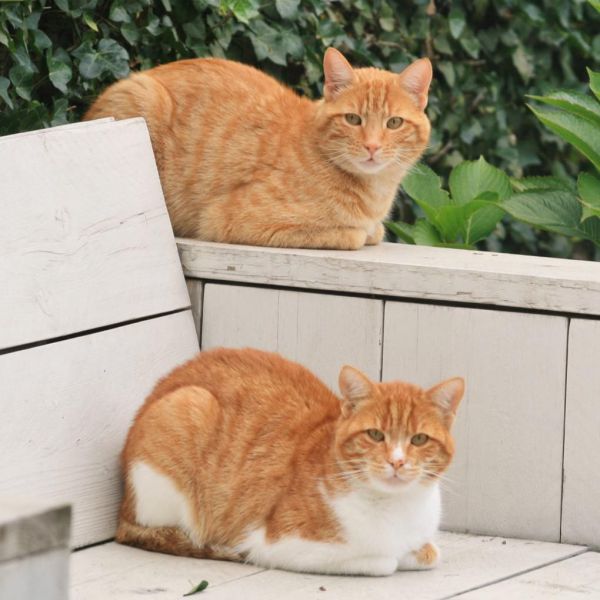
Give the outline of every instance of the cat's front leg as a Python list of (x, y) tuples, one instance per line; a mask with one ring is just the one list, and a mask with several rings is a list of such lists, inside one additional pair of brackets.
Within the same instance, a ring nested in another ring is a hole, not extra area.
[(410, 552), (399, 559), (397, 570), (427, 570), (435, 568), (439, 562), (440, 556), (440, 551), (436, 544), (429, 542), (422, 546), (419, 550)]
[(384, 239), (385, 233), (385, 229), (382, 223), (378, 222), (375, 226), (372, 232), (368, 234), (364, 245), (376, 245), (380, 243)]

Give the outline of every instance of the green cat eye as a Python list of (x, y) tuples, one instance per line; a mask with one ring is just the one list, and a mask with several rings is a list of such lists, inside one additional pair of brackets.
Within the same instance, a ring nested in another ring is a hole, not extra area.
[(348, 113), (344, 115), (346, 120), (350, 125), (359, 125), (363, 122), (362, 121), (361, 117), (357, 114), (352, 113)]
[(397, 129), (403, 124), (404, 120), (403, 118), (399, 117), (391, 117), (387, 122), (387, 128), (392, 129)]
[(373, 441), (379, 442), (383, 441), (385, 436), (383, 432), (377, 429), (369, 429), (365, 431)]
[(424, 433), (418, 433), (411, 438), (411, 444), (415, 446), (421, 446), (425, 444), (429, 439), (428, 435)]

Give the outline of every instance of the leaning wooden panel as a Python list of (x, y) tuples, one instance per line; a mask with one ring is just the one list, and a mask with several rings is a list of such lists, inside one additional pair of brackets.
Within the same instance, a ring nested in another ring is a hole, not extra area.
[(389, 302), (385, 305), (385, 327), (383, 377), (405, 379), (427, 387), (454, 375), (465, 376), (467, 390), (455, 426), (457, 453), (445, 484), (445, 527), (452, 530), (553, 541), (559, 541), (560, 527), (563, 428), (567, 329), (567, 321), (564, 317)]
[(0, 349), (17, 346), (186, 307), (189, 302), (163, 197), (146, 126), (142, 118), (128, 121), (88, 123), (0, 138), (0, 204), (3, 210), (0, 225)]
[(351, 364), (361, 369), (374, 379), (379, 380), (382, 333), (382, 302), (378, 300), (238, 286), (205, 284), (203, 314), (202, 349), (218, 346), (242, 347), (247, 346), (278, 352), (290, 359), (299, 361), (310, 369), (336, 390), (339, 371), (342, 364)]
[(175, 366), (194, 355), (198, 348), (191, 312), (183, 312), (21, 351), (0, 355), (0, 404), (3, 412), (0, 421), (0, 497), (26, 496), (56, 503), (72, 503), (74, 507), (73, 543), (76, 547), (113, 537), (115, 528), (120, 490), (118, 467), (118, 456), (133, 416), (157, 380)]
[(574, 319), (570, 323), (567, 386), (565, 436), (563, 513), (562, 518), (562, 541), (576, 541), (600, 548), (600, 479), (598, 475), (598, 458), (600, 451), (600, 322), (588, 320)]

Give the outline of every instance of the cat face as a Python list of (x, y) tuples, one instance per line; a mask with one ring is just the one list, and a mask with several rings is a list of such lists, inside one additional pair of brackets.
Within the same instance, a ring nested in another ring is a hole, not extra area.
[(340, 52), (331, 48), (325, 53), (324, 64), (325, 81), (324, 92), (325, 101), (322, 106), (322, 147), (329, 160), (349, 172), (365, 175), (374, 175), (388, 168), (395, 168), (405, 172), (419, 159), (427, 144), (430, 132), (430, 125), (424, 110), (432, 74), (431, 64), (428, 59), (417, 60), (399, 75), (373, 68), (353, 69)]
[(365, 484), (379, 492), (390, 493), (401, 492), (414, 483), (433, 481), (443, 473), (450, 463), (454, 452), (454, 444), (449, 431), (464, 390), (464, 381), (459, 378), (450, 379), (427, 391), (415, 386), (401, 382), (373, 383), (363, 374), (351, 367), (344, 367), (340, 374), (340, 387), (343, 395), (342, 414), (336, 434), (336, 448), (338, 461), (346, 475), (345, 479)]

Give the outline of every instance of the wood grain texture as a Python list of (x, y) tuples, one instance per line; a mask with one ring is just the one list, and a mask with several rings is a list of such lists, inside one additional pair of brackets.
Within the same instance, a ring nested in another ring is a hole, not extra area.
[(74, 125), (0, 138), (0, 200), (3, 210), (0, 225), (0, 281), (4, 282), (0, 300), (0, 350), (186, 307), (189, 303), (146, 127), (142, 118), (116, 122), (104, 121)]
[(600, 596), (600, 554), (593, 552), (587, 552), (582, 554), (515, 577), (461, 596), (461, 600), (545, 600), (555, 598), (562, 600), (597, 600)]
[[(489, 538), (443, 533), (439, 541), (442, 551), (442, 563), (438, 569), (427, 572), (400, 572), (388, 577), (340, 577), (294, 573), (276, 570), (264, 570), (249, 565), (182, 558), (151, 553), (113, 544), (108, 544), (73, 554), (71, 600), (128, 600), (146, 595), (157, 600), (173, 600), (204, 578), (210, 582), (206, 597), (217, 599), (274, 600), (364, 600), (372, 598), (379, 600), (441, 600), (502, 578), (583, 552), (583, 548), (565, 545), (496, 538)], [(519, 596), (505, 596), (508, 600)]]
[(202, 315), (203, 293), (203, 289), (204, 285), (202, 281), (195, 279), (187, 278), (186, 283), (190, 298), (191, 308), (197, 335), (199, 340), (201, 335)]
[(456, 457), (447, 474), (449, 481), (444, 484), (444, 526), (452, 530), (554, 541), (559, 541), (560, 528), (563, 426), (567, 329), (567, 319), (562, 317), (394, 302), (386, 302), (385, 310), (383, 379), (405, 379), (427, 387), (452, 376), (463, 376), (466, 381), (466, 395), (460, 407), (454, 430), (457, 443)]
[(17, 496), (39, 497), (49, 502), (74, 504), (73, 544), (79, 546), (107, 539), (114, 535), (120, 491), (118, 457), (133, 415), (158, 379), (177, 365), (194, 355), (198, 348), (190, 310), (0, 356), (0, 395), (3, 416), (0, 420), (0, 438), (2, 445), (0, 456), (0, 496)]
[[(243, 584), (244, 578), (262, 571), (259, 567), (223, 561), (201, 560), (192, 558), (178, 557), (146, 551), (114, 543), (110, 543), (73, 553), (71, 561), (71, 600), (128, 600), (147, 597), (158, 600), (172, 600), (179, 599), (204, 579), (210, 583), (206, 595), (212, 593), (213, 589), (229, 581), (239, 581), (239, 596), (235, 595), (230, 598), (243, 598)], [(205, 594), (200, 594), (191, 598), (203, 598)]]
[(277, 352), (308, 367), (336, 391), (340, 367), (349, 363), (362, 370), (375, 380), (379, 380), (383, 316), (382, 302), (377, 300), (237, 286), (206, 284), (204, 290), (202, 349), (218, 346), (241, 347), (249, 346)]
[(564, 486), (562, 532), (562, 541), (574, 541), (600, 548), (600, 479), (598, 475), (598, 460), (600, 456), (600, 363), (600, 322), (588, 320), (572, 319), (569, 330), (569, 350), (567, 384), (564, 465)]
[(589, 261), (577, 261), (395, 244), (383, 244), (354, 251), (298, 250), (227, 245), (179, 239), (178, 246), (185, 274), (190, 277), (226, 281), (233, 281), (299, 288), (318, 289), (407, 298), (515, 307), (538, 310), (600, 315), (600, 264)]

